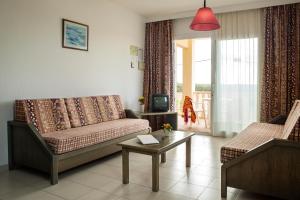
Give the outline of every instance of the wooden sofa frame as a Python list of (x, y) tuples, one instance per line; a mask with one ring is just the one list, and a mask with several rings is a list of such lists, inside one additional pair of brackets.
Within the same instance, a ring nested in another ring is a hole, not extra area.
[(300, 191), (299, 187), (300, 183), (300, 143), (293, 141), (281, 139), (273, 139), (244, 154), (237, 158), (223, 164), (221, 168), (221, 197), (227, 197), (227, 187), (232, 187), (242, 189), (249, 191), (278, 197), (288, 199), (300, 199)]
[[(12, 170), (20, 166), (24, 166), (36, 169), (50, 174), (50, 180), (51, 184), (58, 184), (58, 175), (59, 173), (75, 167), (111, 154), (121, 150), (121, 146), (116, 145), (120, 142), (137, 136), (137, 135), (151, 132), (151, 128), (143, 131), (134, 133), (111, 140), (90, 146), (73, 151), (62, 154), (54, 154), (33, 125), (22, 122), (12, 121), (8, 121), (8, 147), (9, 169)], [(130, 110), (125, 110), (127, 118), (139, 118)]]

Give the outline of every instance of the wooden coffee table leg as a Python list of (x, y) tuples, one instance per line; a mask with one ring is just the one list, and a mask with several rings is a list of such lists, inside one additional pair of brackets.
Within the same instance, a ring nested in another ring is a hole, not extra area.
[(186, 167), (190, 167), (191, 165), (191, 138), (189, 138), (186, 142)]
[(166, 161), (166, 152), (165, 152), (161, 154), (161, 163), (165, 163)]
[(124, 149), (122, 149), (122, 170), (123, 180), (123, 184), (128, 184), (129, 182), (129, 154), (128, 150)]
[(159, 154), (153, 154), (152, 157), (152, 190), (153, 192), (157, 192), (159, 189)]

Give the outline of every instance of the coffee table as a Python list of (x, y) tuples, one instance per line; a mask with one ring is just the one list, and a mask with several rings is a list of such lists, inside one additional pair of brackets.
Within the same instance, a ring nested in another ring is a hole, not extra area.
[(186, 143), (186, 167), (190, 167), (191, 161), (191, 137), (195, 134), (191, 132), (177, 131), (172, 131), (169, 136), (163, 136), (163, 130), (159, 130), (151, 133), (155, 138), (159, 140), (159, 144), (144, 145), (140, 143), (140, 141), (136, 138), (124, 141), (118, 144), (122, 147), (122, 166), (123, 184), (129, 184), (129, 152), (133, 152), (152, 156), (152, 190), (156, 193), (159, 189), (159, 157), (161, 154), (161, 162), (166, 162), (166, 152), (183, 143)]

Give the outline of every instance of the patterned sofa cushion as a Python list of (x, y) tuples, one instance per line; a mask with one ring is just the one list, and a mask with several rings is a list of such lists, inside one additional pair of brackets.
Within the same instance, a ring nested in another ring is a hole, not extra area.
[(55, 154), (60, 154), (68, 152), (106, 141), (126, 135), (148, 129), (149, 127), (149, 123), (147, 120), (137, 119), (118, 119), (120, 120), (115, 120), (101, 123), (92, 125), (75, 128), (44, 134), (42, 135), (46, 142), (48, 144)]
[(116, 95), (111, 95), (109, 96), (97, 96), (98, 103), (103, 121), (107, 121), (125, 118), (126, 117), (124, 108), (123, 107), (120, 96)]
[(73, 127), (77, 127), (89, 125), (99, 123), (103, 121), (100, 112), (96, 97), (80, 97), (76, 98), (66, 98), (65, 101), (70, 120), (72, 128)]
[(240, 156), (245, 153), (270, 140), (276, 138), (282, 138), (283, 136), (283, 130), (284, 126), (282, 125), (277, 125), (265, 123), (252, 123), (237, 136), (230, 140), (227, 144), (222, 147), (221, 148), (221, 163), (225, 163), (231, 160)]
[(15, 105), (15, 120), (30, 123), (32, 123), (41, 134), (45, 134), (45, 133), (68, 129), (71, 128), (69, 119), (65, 105), (64, 99), (31, 99), (33, 100), (27, 99), (29, 100), (16, 100)]
[(121, 102), (120, 96), (116, 95), (112, 95), (108, 96), (94, 96), (88, 97), (66, 98), (65, 100), (67, 109), (72, 127), (77, 127), (95, 124), (102, 122), (108, 121), (125, 118), (125, 112)]

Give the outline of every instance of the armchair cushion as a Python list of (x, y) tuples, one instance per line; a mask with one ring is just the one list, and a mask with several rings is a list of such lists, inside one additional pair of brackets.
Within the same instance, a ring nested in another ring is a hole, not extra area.
[(221, 148), (221, 163), (225, 163), (231, 160), (240, 156), (245, 153), (274, 138), (282, 138), (283, 132), (283, 125), (279, 125), (264, 123), (257, 123), (257, 122), (251, 124), (238, 135), (232, 139), (226, 144)]
[(272, 124), (284, 125), (287, 119), (287, 117), (283, 115), (278, 115), (280, 116), (277, 116), (270, 120), (272, 121), (268, 122)]

